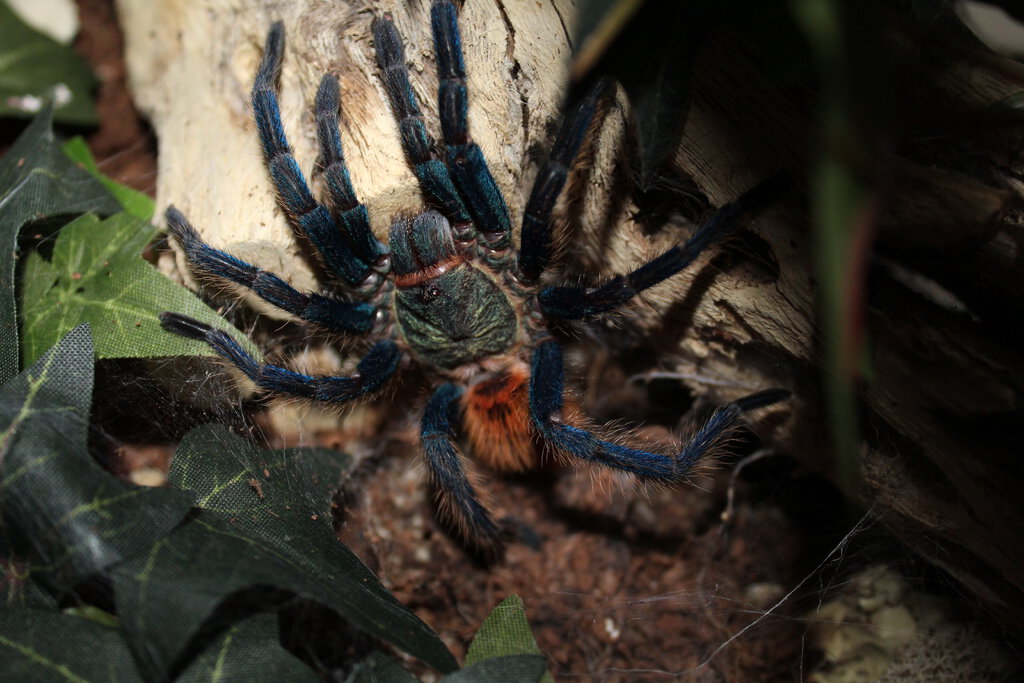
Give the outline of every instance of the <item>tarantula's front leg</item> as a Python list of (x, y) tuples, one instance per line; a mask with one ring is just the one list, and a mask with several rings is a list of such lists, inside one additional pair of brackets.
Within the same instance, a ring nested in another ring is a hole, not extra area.
[(435, 47), (439, 85), (438, 93), (441, 125), (447, 152), (448, 167), (477, 224), (480, 237), (489, 249), (500, 251), (507, 249), (510, 243), (511, 224), (506, 203), (490, 172), (480, 148), (470, 137), (468, 127), (468, 98), (465, 69), (455, 5), (449, 0), (435, 0), (431, 8), (431, 23)]
[(719, 408), (694, 432), (678, 454), (671, 456), (648, 452), (603, 440), (586, 430), (562, 422), (563, 394), (563, 369), (561, 348), (555, 341), (549, 341), (541, 344), (534, 353), (530, 383), (530, 411), (533, 422), (543, 438), (561, 451), (578, 458), (628, 472), (644, 478), (668, 482), (678, 482), (684, 479), (695, 463), (719, 450), (742, 422), (742, 413), (778, 402), (789, 396), (789, 392), (782, 389), (771, 389), (756, 393)]
[(324, 75), (318, 90), (315, 104), (318, 142), (320, 149), (320, 163), (323, 168), (323, 176), (330, 205), (343, 230), (350, 238), (356, 254), (365, 262), (373, 265), (380, 271), (386, 270), (387, 247), (380, 243), (373, 234), (366, 207), (357, 199), (344, 158), (338, 124), (340, 101), (338, 80), (330, 75)]
[(547, 286), (537, 295), (541, 308), (547, 317), (560, 320), (581, 319), (613, 310), (626, 303), (640, 292), (661, 282), (687, 268), (710, 244), (728, 234), (739, 222), (744, 215), (761, 209), (777, 199), (791, 184), (787, 174), (778, 174), (756, 186), (720, 209), (681, 247), (674, 247), (626, 275), (617, 275), (599, 287), (561, 286)]
[(214, 351), (241, 371), (262, 389), (275, 393), (296, 396), (329, 403), (343, 403), (377, 390), (392, 376), (397, 368), (401, 355), (399, 348), (393, 341), (388, 340), (377, 342), (357, 365), (357, 374), (351, 377), (325, 376), (309, 376), (278, 366), (260, 363), (239, 346), (227, 333), (183, 315), (166, 312), (159, 315), (162, 328), (172, 333), (206, 342)]
[[(282, 206), (289, 218), (310, 241), (332, 271), (338, 274), (351, 286), (359, 286), (371, 275), (371, 268), (384, 250), (368, 232), (369, 226), (357, 229), (355, 234), (345, 235), (335, 222), (327, 208), (314, 199), (289, 145), (282, 125), (276, 92), (281, 70), (284, 45), (284, 27), (277, 21), (269, 31), (264, 53), (252, 90), (252, 105), (266, 165)], [(351, 229), (353, 224), (345, 223), (344, 228)], [(357, 246), (362, 253), (358, 253), (352, 246)]]
[(303, 320), (333, 331), (360, 333), (367, 333), (371, 328), (376, 315), (376, 308), (368, 303), (338, 301), (318, 294), (300, 292), (272, 273), (258, 268), (225, 252), (207, 245), (183, 215), (173, 207), (169, 207), (166, 214), (168, 232), (176, 238), (193, 268), (209, 275), (225, 279), (248, 289), (265, 301)]
[(453, 440), (452, 418), (457, 411), (462, 389), (455, 384), (447, 383), (437, 389), (432, 395), (426, 406), (421, 426), (421, 443), (428, 464), (432, 482), (437, 492), (439, 507), (443, 514), (452, 519), (462, 537), (479, 548), (486, 556), (493, 557), (501, 548), (500, 530), (479, 500), (463, 468), (459, 454)]
[(374, 20), (372, 28), (376, 53), (393, 114), (399, 127), (402, 148), (407, 161), (412, 168), (423, 191), (449, 221), (459, 239), (468, 240), (473, 236), (475, 231), (471, 217), (455, 188), (449, 170), (443, 162), (433, 157), (431, 140), (425, 127), (415, 94), (409, 81), (404, 48), (401, 38), (389, 15)]

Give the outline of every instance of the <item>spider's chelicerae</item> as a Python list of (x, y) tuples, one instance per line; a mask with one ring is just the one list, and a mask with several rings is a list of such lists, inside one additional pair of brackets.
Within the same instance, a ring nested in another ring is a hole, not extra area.
[(626, 305), (634, 296), (686, 268), (706, 246), (726, 233), (747, 213), (775, 198), (778, 181), (765, 182), (721, 209), (687, 241), (630, 272), (593, 287), (554, 285), (552, 212), (601, 97), (599, 85), (568, 115), (536, 180), (524, 210), (518, 249), (513, 249), (509, 209), (468, 129), (466, 79), (455, 6), (448, 0), (435, 0), (430, 11), (439, 83), (439, 105), (444, 145), (437, 148), (428, 136), (408, 75), (402, 40), (388, 15), (372, 22), (377, 59), (401, 136), (402, 149), (432, 210), (393, 219), (386, 246), (372, 233), (366, 209), (358, 200), (345, 164), (338, 127), (339, 85), (333, 76), (323, 76), (315, 104), (320, 161), (326, 196), (323, 204), (313, 197), (288, 144), (280, 119), (276, 91), (282, 63), (285, 32), (279, 23), (271, 28), (252, 92), (252, 104), (266, 164), (285, 213), (338, 279), (340, 294), (300, 292), (275, 275), (204, 243), (192, 226), (173, 207), (167, 210), (167, 224), (194, 269), (247, 288), (272, 305), (327, 331), (377, 338), (351, 377), (311, 376), (256, 361), (224, 332), (175, 313), (161, 314), (164, 329), (204, 341), (266, 392), (339, 404), (357, 399), (384, 386), (403, 363), (421, 363), (439, 384), (425, 405), (421, 425), (422, 448), (440, 504), (466, 542), (487, 553), (501, 547), (501, 529), (480, 502), (466, 474), (455, 439), (460, 430), (473, 456), (499, 471), (529, 469), (545, 451), (631, 473), (642, 479), (670, 483), (682, 481), (695, 463), (730, 436), (743, 421), (743, 413), (782, 400), (788, 392), (772, 388), (717, 408), (674, 453), (649, 452), (598, 436), (578, 418), (563, 411), (563, 353), (548, 324), (596, 317)]

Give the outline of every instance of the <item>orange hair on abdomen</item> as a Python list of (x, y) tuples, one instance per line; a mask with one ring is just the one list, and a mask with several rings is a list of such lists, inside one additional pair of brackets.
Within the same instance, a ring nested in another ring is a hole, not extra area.
[(529, 416), (528, 401), (528, 372), (525, 367), (514, 367), (470, 386), (462, 398), (464, 419), (463, 424), (474, 459), (496, 470), (509, 471), (523, 471), (537, 466), (536, 450), (532, 439), (533, 429)]

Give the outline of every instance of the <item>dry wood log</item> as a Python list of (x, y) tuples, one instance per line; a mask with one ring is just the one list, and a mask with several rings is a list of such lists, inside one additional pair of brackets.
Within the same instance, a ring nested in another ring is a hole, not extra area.
[[(971, 128), (969, 124), (940, 139), (905, 145), (887, 164), (891, 186), (879, 225), (877, 266), (872, 268), (867, 309), (872, 370), (861, 391), (863, 499), (899, 538), (956, 577), (1009, 626), (1024, 627), (1024, 521), (1017, 500), (1024, 484), (1017, 433), (1024, 376), (1019, 334), (995, 316), (1003, 300), (1012, 314), (1021, 312), (1021, 230), (1005, 216), (1020, 191), (1019, 165), (1006, 138)], [(247, 96), (268, 26), (283, 19), (288, 33), (282, 88), (283, 120), (303, 170), (311, 171), (315, 157), (311, 105), (321, 73), (332, 72), (341, 79), (342, 135), (353, 182), (381, 238), (395, 213), (417, 211), (423, 203), (401, 153), (370, 43), (370, 21), (376, 13), (390, 12), (406, 41), (413, 82), (431, 132), (437, 137), (434, 72), (427, 3), (204, 0), (200, 2), (120, 0), (132, 83), (140, 107), (152, 120), (160, 142), (159, 206), (178, 205), (209, 241), (309, 289), (316, 284), (277, 206), (263, 168)], [(768, 439), (820, 471), (831, 470), (821, 388), (823, 356), (806, 200), (816, 149), (815, 97), (810, 88), (766, 85), (758, 58), (737, 34), (715, 34), (695, 65), (683, 138), (672, 163), (718, 207), (783, 167), (803, 176), (797, 192), (749, 221), (736, 259), (707, 255), (693, 268), (648, 292), (629, 314), (629, 324), (655, 335), (664, 367), (688, 370), (694, 392), (726, 400), (764, 386), (789, 386), (796, 393), (788, 421), (776, 420)], [(535, 156), (549, 144), (563, 104), (574, 3), (570, 0), (469, 1), (460, 15), (469, 77), (471, 130), (509, 202), (516, 225), (536, 167)], [(686, 237), (689, 226), (671, 224), (650, 235), (640, 222), (626, 163), (629, 156), (629, 104), (620, 92), (572, 184), (564, 209), (573, 240), (569, 262), (588, 274), (622, 272)], [(926, 108), (938, 96), (964, 112), (990, 105), (1022, 87), (1014, 64), (995, 70), (953, 58), (939, 64), (909, 53), (900, 65), (906, 97)], [(983, 320), (974, 315), (973, 306), (985, 306)]]
[[(248, 96), (270, 23), (280, 19), (286, 27), (286, 48), (280, 94), (283, 122), (301, 168), (309, 175), (316, 157), (312, 103), (322, 74), (332, 73), (339, 77), (342, 103), (341, 130), (347, 163), (359, 198), (367, 205), (375, 232), (384, 237), (393, 215), (420, 211), (424, 207), (414, 177), (405, 162), (371, 45), (370, 24), (374, 16), (389, 11), (405, 40), (412, 82), (431, 133), (437, 136), (436, 85), (428, 3), (243, 2), (220, 0), (186, 3), (120, 1), (132, 85), (141, 110), (149, 116), (159, 136), (161, 167), (157, 195), (160, 208), (174, 202), (211, 242), (278, 273), (302, 287), (316, 287), (312, 273), (295, 251), (291, 231), (277, 205), (261, 159)], [(472, 110), (473, 135), (490, 162), (492, 174), (509, 197), (521, 197), (530, 180), (522, 175), (530, 149), (547, 141), (548, 127), (560, 110), (569, 55), (562, 14), (550, 3), (503, 7), (488, 3), (472, 3), (461, 13), (465, 50), (473, 66), (468, 75)], [(543, 41), (554, 29), (559, 40)]]

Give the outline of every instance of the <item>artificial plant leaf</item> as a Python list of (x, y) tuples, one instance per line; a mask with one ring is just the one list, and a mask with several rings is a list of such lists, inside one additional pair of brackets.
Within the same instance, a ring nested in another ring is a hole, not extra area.
[[(464, 665), (468, 667), (485, 660), (502, 656), (520, 654), (541, 655), (527, 620), (523, 603), (519, 596), (513, 594), (496, 606), (477, 631), (464, 659)], [(546, 671), (543, 677), (543, 681), (554, 681)]]
[(196, 495), (198, 510), (192, 519), (154, 546), (147, 555), (127, 562), (114, 570), (114, 582), (119, 614), (130, 641), (143, 660), (147, 675), (158, 677), (174, 667), (184, 645), (225, 597), (256, 586), (271, 587), (302, 595), (337, 611), (355, 626), (402, 649), (444, 672), (456, 669), (456, 661), (435, 633), (390, 594), (362, 562), (336, 539), (331, 526), (330, 495), (339, 482), (344, 462), (337, 452), (324, 449), (261, 450), (221, 427), (209, 426), (190, 431), (178, 448), (169, 476), (170, 485), (191, 490)]
[(378, 651), (374, 651), (355, 666), (346, 680), (346, 683), (417, 683), (417, 679), (392, 658)]
[(111, 214), (120, 210), (117, 201), (95, 178), (67, 158), (53, 137), (51, 112), (47, 109), (29, 125), (0, 161), (0, 384), (17, 375), (19, 358), (14, 278), (18, 232), (28, 222), (56, 216), (72, 216), (87, 212)]
[(23, 306), (22, 347), (23, 361), (26, 366), (70, 329), (83, 322), (90, 323), (98, 358), (153, 357), (184, 355), (213, 355), (207, 344), (166, 332), (159, 325), (158, 314), (166, 310), (180, 312), (227, 331), (252, 354), (259, 358), (259, 351), (248, 339), (188, 290), (166, 278), (139, 255), (157, 231), (146, 222), (125, 212), (103, 220), (89, 213), (62, 227), (57, 237), (49, 262), (35, 251), (27, 256), (23, 276)]
[(261, 522), (267, 519), (283, 519), (319, 522), (324, 529), (331, 530), (330, 504), (333, 494), (340, 487), (349, 457), (336, 450), (324, 448), (296, 448), (280, 450), (263, 450), (218, 425), (205, 425), (190, 431), (181, 442), (172, 462), (168, 476), (171, 486), (194, 492), (197, 507), (237, 517), (246, 524), (258, 530)]
[(95, 123), (97, 118), (90, 94), (97, 82), (88, 66), (70, 47), (61, 44), (27, 25), (4, 3), (0, 1), (0, 116), (32, 117), (39, 113), (47, 101), (53, 103), (56, 121), (78, 125)]
[[(15, 607), (56, 608), (58, 603), (55, 597), (36, 581), (33, 576), (39, 568), (35, 567), (30, 559), (15, 556), (11, 550), (6, 548), (0, 548), (0, 606), (9, 608)], [(0, 537), (0, 546), (4, 539)]]
[(94, 681), (98, 683), (140, 681), (131, 654), (118, 630), (109, 628), (87, 619), (55, 611), (20, 608), (0, 609), (0, 661), (4, 679), (21, 683), (63, 681), (85, 682)]
[(142, 552), (176, 525), (190, 509), (192, 497), (181, 491), (137, 487), (118, 480), (95, 464), (87, 451), (87, 436), (93, 379), (93, 348), (87, 324), (75, 329), (33, 365), (0, 389), (0, 535), (14, 556), (30, 560), (28, 581), (39, 578), (54, 590), (69, 587), (117, 562)]
[(155, 211), (155, 202), (147, 195), (115, 181), (105, 175), (101, 172), (84, 139), (80, 136), (76, 136), (63, 144), (62, 148), (66, 155), (101, 182), (119, 202), (126, 212), (143, 220), (148, 221), (152, 219)]
[(315, 672), (282, 647), (279, 640), (278, 619), (275, 614), (261, 614), (231, 625), (192, 662), (181, 675), (175, 678), (176, 683), (196, 683), (224, 681), (318, 681), (322, 679)]
[(87, 619), (106, 627), (115, 629), (119, 629), (119, 621), (115, 615), (97, 606), (85, 603), (82, 603), (77, 605), (65, 608), (63, 612), (80, 618)]
[(442, 683), (492, 683), (497, 680), (506, 683), (537, 683), (542, 680), (546, 672), (547, 664), (546, 658), (541, 655), (518, 654), (498, 657), (484, 660), (441, 678)]

